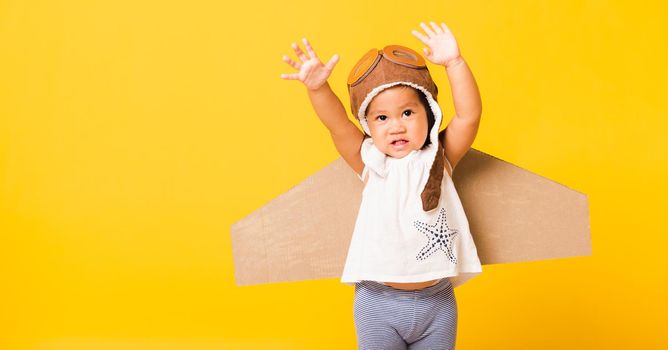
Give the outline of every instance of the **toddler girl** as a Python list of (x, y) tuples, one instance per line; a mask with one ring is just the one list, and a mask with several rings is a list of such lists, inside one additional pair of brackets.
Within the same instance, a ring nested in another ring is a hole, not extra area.
[(481, 103), (475, 80), (460, 53), (453, 35), (446, 25), (431, 22), (431, 27), (421, 23), (426, 35), (414, 30), (413, 34), (429, 48), (423, 51), (431, 63), (445, 66), (452, 90), (456, 114), (443, 132), (439, 133), (443, 113), (436, 100), (438, 91), (420, 54), (406, 47), (391, 44), (380, 50), (372, 49), (359, 60), (349, 75), (348, 82), (352, 111), (364, 130), (364, 134), (348, 119), (345, 109), (326, 81), (339, 59), (335, 54), (326, 64), (322, 63), (307, 40), (303, 39), (308, 55), (293, 43), (299, 62), (284, 56), (283, 60), (300, 72), (280, 75), (283, 79), (300, 80), (305, 85), (313, 107), (321, 120), (329, 130), (337, 150), (364, 183), (362, 198), (341, 281), (355, 286), (354, 317), (360, 349), (454, 349), (457, 324), (457, 308), (454, 289), (482, 271), (465, 214), (451, 178), (453, 169), (469, 149), (476, 135), (481, 115)]

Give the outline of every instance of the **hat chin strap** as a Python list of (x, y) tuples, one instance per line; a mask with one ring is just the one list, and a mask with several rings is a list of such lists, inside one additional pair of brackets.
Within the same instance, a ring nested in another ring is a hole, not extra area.
[(434, 161), (430, 170), (430, 175), (421, 194), (422, 205), (425, 212), (431, 211), (437, 207), (440, 200), (442, 179), (444, 175), (444, 162), (445, 160), (444, 149), (439, 141), (437, 139), (437, 151), (435, 155)]
[(362, 102), (358, 111), (358, 119), (366, 134), (370, 136), (371, 134), (365, 113), (372, 99), (385, 89), (401, 84), (413, 87), (423, 92), (426, 97), (434, 116), (434, 124), (432, 128), (429, 132), (429, 138), (431, 143), (426, 150), (434, 153), (434, 161), (430, 170), (430, 176), (421, 194), (422, 206), (425, 213), (434, 209), (439, 205), (441, 190), (441, 185), (444, 174), (444, 164), (445, 158), (443, 145), (439, 142), (438, 133), (442, 120), (442, 112), (439, 105), (433, 98), (430, 92), (420, 85), (410, 82), (400, 81), (384, 84), (379, 86), (370, 91)]

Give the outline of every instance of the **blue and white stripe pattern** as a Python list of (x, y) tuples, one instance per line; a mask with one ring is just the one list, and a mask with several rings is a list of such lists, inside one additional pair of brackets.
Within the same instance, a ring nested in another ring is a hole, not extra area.
[(455, 345), (457, 326), (457, 303), (452, 285), (448, 278), (443, 278), (439, 283), (419, 290), (401, 290), (373, 281), (362, 281), (355, 284), (354, 311), (354, 318), (358, 341), (358, 349), (363, 350), (393, 350), (397, 349), (422, 350), (447, 350), (454, 349)]

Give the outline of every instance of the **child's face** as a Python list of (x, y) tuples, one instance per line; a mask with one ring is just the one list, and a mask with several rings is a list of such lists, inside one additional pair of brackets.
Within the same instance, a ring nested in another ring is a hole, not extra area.
[[(395, 158), (402, 158), (412, 151), (421, 149), (425, 142), (428, 134), (428, 127), (427, 114), (425, 108), (421, 102), (417, 92), (414, 88), (403, 85), (398, 85), (384, 90), (374, 97), (369, 105), (367, 112), (367, 121), (374, 145), (385, 154)], [(397, 140), (404, 140), (408, 142), (392, 142)]]

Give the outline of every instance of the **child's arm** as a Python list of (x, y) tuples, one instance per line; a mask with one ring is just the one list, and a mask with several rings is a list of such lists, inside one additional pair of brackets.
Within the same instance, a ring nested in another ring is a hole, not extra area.
[(323, 123), (328, 129), (338, 152), (355, 172), (361, 175), (364, 167), (361, 157), (360, 150), (364, 135), (348, 118), (347, 113), (343, 105), (339, 99), (334, 93), (326, 81), (319, 89), (315, 90), (308, 89), (308, 94), (314, 109)]
[(300, 72), (292, 74), (282, 74), (280, 78), (292, 80), (299, 80), (306, 86), (309, 98), (316, 113), (322, 122), (328, 129), (338, 152), (342, 157), (356, 173), (361, 174), (364, 166), (361, 157), (360, 150), (364, 135), (348, 118), (346, 110), (341, 102), (331, 89), (327, 80), (338, 60), (338, 55), (334, 55), (324, 66), (306, 39), (304, 37), (303, 41), (309, 55), (304, 54), (296, 43), (291, 44), (300, 61), (296, 62), (284, 55), (283, 60)]
[(427, 34), (427, 37), (414, 29), (413, 34), (431, 49), (431, 53), (424, 49), (426, 58), (433, 63), (445, 66), (451, 88), (456, 114), (445, 129), (439, 134), (439, 138), (444, 142), (446, 156), (454, 170), (455, 165), (466, 155), (476, 136), (479, 126), (482, 109), (481, 98), (474, 78), (468, 66), (460, 54), (458, 46), (453, 35), (446, 25), (442, 22), (440, 27), (431, 21), (433, 31), (423, 23), (420, 24)]

